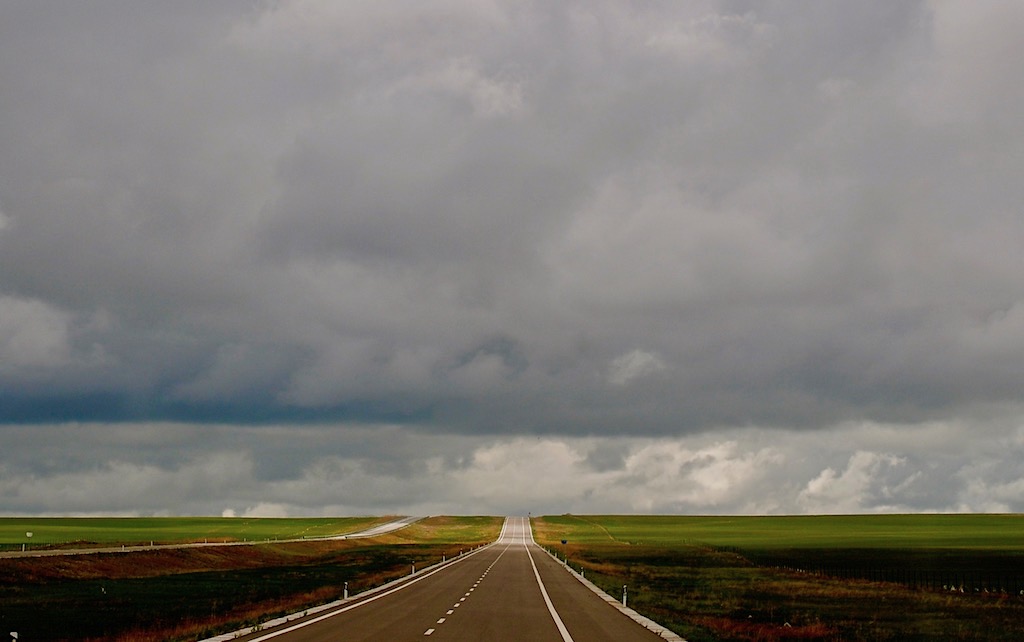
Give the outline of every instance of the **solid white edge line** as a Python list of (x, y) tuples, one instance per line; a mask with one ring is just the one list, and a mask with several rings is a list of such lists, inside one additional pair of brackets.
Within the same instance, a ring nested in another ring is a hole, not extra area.
[[(523, 537), (523, 544), (527, 553), (543, 598), (551, 616), (555, 623), (562, 638), (563, 642), (574, 642), (572, 638), (553, 605), (547, 592), (531, 553), (529, 549), (529, 544), (526, 540), (525, 534)], [(529, 541), (533, 543), (532, 528), (529, 532)]]
[(569, 566), (564, 566), (557, 556), (542, 548), (545, 553), (561, 566), (565, 567), (572, 576), (610, 606), (618, 610), (635, 622), (669, 642), (687, 642), (687, 640), (653, 620), (642, 615), (631, 608), (622, 605), (620, 601), (611, 596)]

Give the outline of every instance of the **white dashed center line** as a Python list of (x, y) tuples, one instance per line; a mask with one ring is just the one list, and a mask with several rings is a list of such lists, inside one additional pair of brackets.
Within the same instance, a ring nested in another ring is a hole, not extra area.
[[(460, 607), (482, 582), (492, 568), (512, 544), (510, 543), (500, 555), (493, 561), (472, 586), (452, 607), (446, 611), (446, 616), (450, 616), (454, 614), (456, 608)], [(436, 628), (429, 628), (424, 632), (423, 636), (430, 636), (435, 632)], [(446, 622), (447, 617), (441, 617), (436, 621), (436, 625), (440, 625)]]

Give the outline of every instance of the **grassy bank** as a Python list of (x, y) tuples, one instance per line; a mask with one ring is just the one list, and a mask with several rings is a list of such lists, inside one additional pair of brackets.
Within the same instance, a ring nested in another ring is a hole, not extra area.
[(149, 544), (164, 544), (208, 541), (212, 542), (255, 541), (338, 535), (365, 529), (391, 519), (386, 517), (296, 518), (280, 518), (173, 517), (169, 518), (0, 518), (0, 550), (21, 550), (23, 545), (33, 548), (74, 545)]
[[(574, 567), (584, 567), (587, 577), (619, 599), (626, 583), (630, 605), (695, 642), (706, 640), (1016, 640), (1024, 626), (1024, 599), (1010, 583), (1024, 574), (1024, 543), (1021, 534), (1024, 518), (1004, 515), (942, 515), (762, 517), (642, 517), (561, 515), (534, 519), (537, 542), (568, 556)], [(971, 573), (978, 584), (964, 583)]]
[(545, 532), (559, 529), (572, 536), (575, 541), (592, 543), (607, 542), (642, 544), (678, 544), (690, 542), (713, 546), (763, 550), (794, 548), (879, 548), (1024, 550), (1024, 515), (960, 514), (912, 514), (908, 515), (746, 516), (713, 517), (707, 516), (550, 516), (543, 518)]

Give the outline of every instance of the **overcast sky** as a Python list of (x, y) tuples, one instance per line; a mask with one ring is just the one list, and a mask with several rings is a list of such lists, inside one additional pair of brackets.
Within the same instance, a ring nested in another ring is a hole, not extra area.
[(337, 0), (183, 2), (0, 0), (0, 514), (261, 514), (604, 512), (763, 513), (1024, 510), (1024, 4), (1017, 2), (688, 2), (440, 0), (436, 2)]

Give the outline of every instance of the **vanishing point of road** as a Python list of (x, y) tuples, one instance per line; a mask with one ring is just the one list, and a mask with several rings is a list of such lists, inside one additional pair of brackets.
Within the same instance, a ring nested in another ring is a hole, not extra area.
[(500, 538), (494, 543), (431, 570), (424, 570), (391, 588), (346, 600), (335, 607), (276, 627), (234, 638), (250, 642), (423, 641), (521, 641), (544, 642), (653, 641), (679, 638), (667, 632), (660, 636), (635, 621), (589, 589), (534, 542), (527, 517), (507, 517)]

